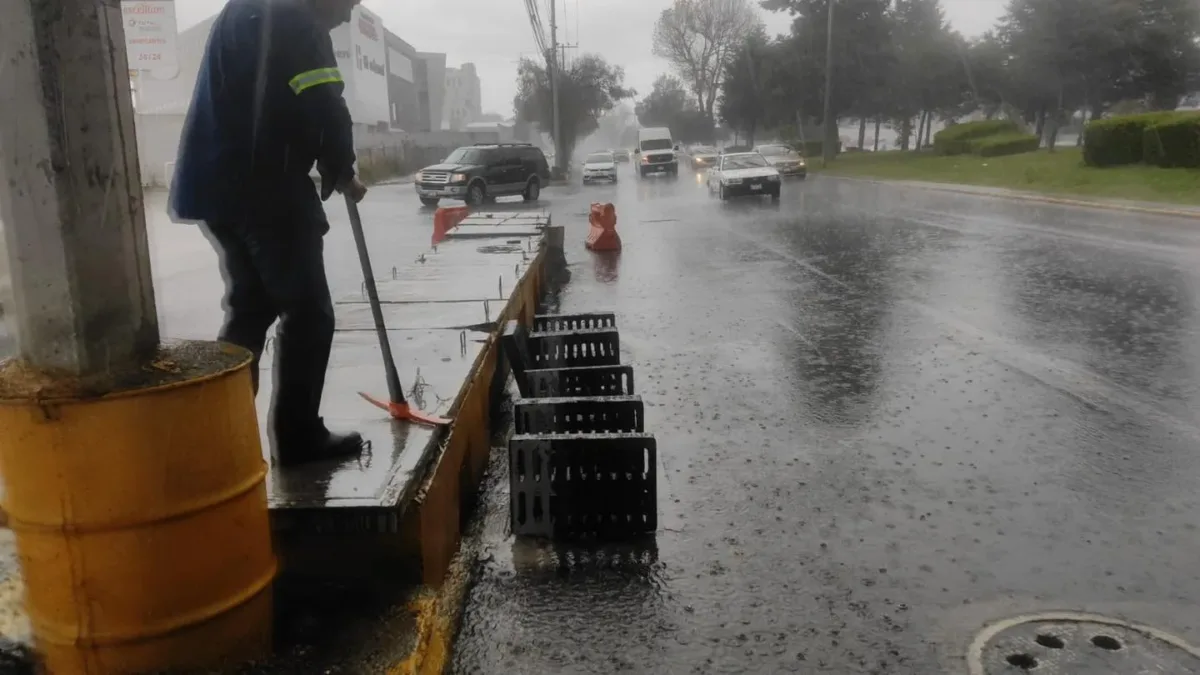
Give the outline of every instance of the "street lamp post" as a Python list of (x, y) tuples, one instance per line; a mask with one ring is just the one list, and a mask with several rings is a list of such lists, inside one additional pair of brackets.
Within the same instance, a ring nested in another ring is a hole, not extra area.
[(833, 118), (833, 65), (834, 51), (833, 47), (834, 27), (834, 8), (835, 0), (828, 0), (825, 87), (824, 109), (823, 120), (824, 134), (822, 163), (827, 167), (834, 157), (837, 138), (837, 126)]
[(556, 10), (557, 0), (551, 0), (550, 7), (551, 53), (550, 63), (551, 75), (553, 131), (553, 137), (555, 148), (555, 156), (557, 169), (565, 167), (565, 159), (562, 152), (560, 110), (560, 62), (559, 46), (557, 40), (557, 14)]

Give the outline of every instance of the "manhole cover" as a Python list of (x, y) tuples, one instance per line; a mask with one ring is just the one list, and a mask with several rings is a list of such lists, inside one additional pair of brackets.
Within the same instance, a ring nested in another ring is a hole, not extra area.
[(994, 624), (978, 634), (968, 652), (969, 675), (1012, 675), (1025, 672), (1071, 675), (1184, 675), (1200, 673), (1200, 651), (1179, 637), (1151, 627), (1102, 616), (1064, 612), (1024, 616)]

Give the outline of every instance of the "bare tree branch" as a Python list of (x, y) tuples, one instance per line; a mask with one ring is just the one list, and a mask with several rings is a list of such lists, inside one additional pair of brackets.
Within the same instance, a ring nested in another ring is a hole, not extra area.
[(654, 30), (654, 53), (668, 61), (686, 83), (701, 110), (711, 118), (725, 68), (734, 52), (750, 32), (761, 23), (749, 0), (674, 0), (673, 5), (662, 12)]

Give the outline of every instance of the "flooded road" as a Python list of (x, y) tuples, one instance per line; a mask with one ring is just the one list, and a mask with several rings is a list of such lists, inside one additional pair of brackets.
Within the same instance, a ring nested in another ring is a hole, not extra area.
[[(964, 673), (971, 639), (992, 622), (1056, 610), (1086, 611), (1140, 623), (1200, 645), (1199, 597), (1200, 423), (1197, 414), (1200, 223), (824, 179), (785, 185), (782, 202), (719, 203), (697, 179), (638, 181), (627, 171), (619, 185), (554, 194), (554, 222), (566, 225), (573, 279), (561, 298), (562, 311), (616, 310), (626, 362), (634, 365), (659, 453), (660, 532), (654, 540), (619, 548), (560, 548), (514, 542), (507, 534), (506, 466), (496, 459), (483, 529), (480, 577), (469, 599), (454, 661), (457, 673)], [(983, 655), (989, 672), (1020, 672), (1032, 662), (1048, 665), (1078, 653), (1092, 673), (1130, 672), (1139, 648), (1107, 649), (1082, 627), (1057, 646), (1017, 643)], [(618, 256), (594, 256), (583, 249), (588, 199), (615, 201), (625, 250)], [(1161, 672), (1199, 672), (1174, 663)]]

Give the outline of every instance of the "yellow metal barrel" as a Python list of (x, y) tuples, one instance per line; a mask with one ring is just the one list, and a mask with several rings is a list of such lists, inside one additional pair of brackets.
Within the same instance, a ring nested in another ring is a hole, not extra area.
[(153, 362), (104, 383), (69, 383), (23, 372), (20, 364), (9, 363), (0, 369), (0, 470), (6, 485), (4, 505), (14, 532), (27, 591), (26, 603), (39, 653), (49, 673), (128, 673), (204, 667), (266, 655), (270, 650), (272, 609), (271, 587), (278, 566), (271, 545), (265, 489), (266, 466), (262, 456), (246, 351), (213, 343), (184, 343), (163, 349)]

